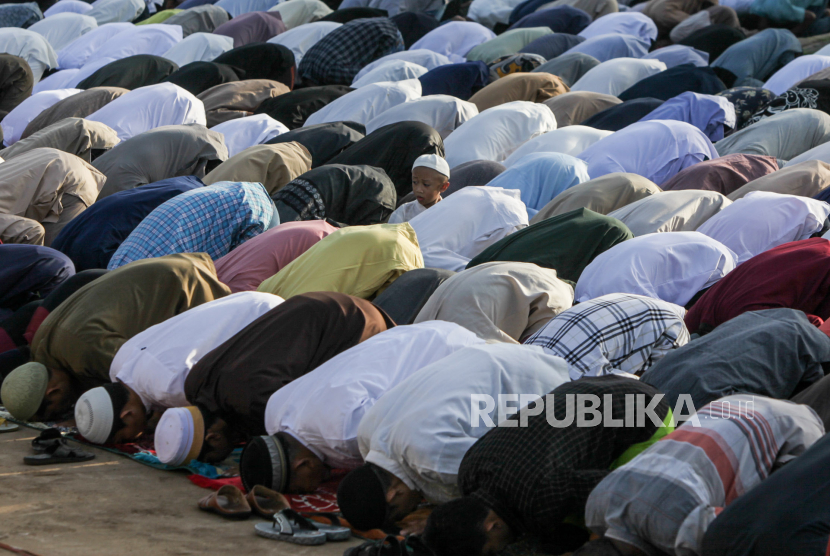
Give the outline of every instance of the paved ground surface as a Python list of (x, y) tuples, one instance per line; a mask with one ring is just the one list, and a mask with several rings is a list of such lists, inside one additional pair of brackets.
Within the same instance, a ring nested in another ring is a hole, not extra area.
[[(23, 456), (31, 454), (30, 440), (36, 436), (35, 430), (21, 428), (17, 432), (0, 434), (0, 542), (44, 556), (66, 556), (100, 554), (126, 556), (133, 555), (248, 554), (267, 555), (340, 556), (346, 548), (360, 544), (358, 540), (315, 547), (303, 547), (257, 537), (254, 533), (255, 518), (233, 523), (197, 509), (196, 502), (209, 491), (191, 484), (184, 473), (159, 471), (114, 454), (88, 447), (82, 449), (95, 451), (96, 459), (83, 463), (33, 467), (22, 464)], [(11, 553), (0, 549), (0, 556)]]

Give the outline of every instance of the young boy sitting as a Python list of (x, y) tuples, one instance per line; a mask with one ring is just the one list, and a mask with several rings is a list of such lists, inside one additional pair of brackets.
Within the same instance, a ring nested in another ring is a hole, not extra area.
[(449, 179), (450, 171), (449, 166), (445, 159), (435, 154), (425, 154), (415, 160), (412, 171), (412, 187), (416, 200), (404, 204), (398, 207), (390, 217), (387, 223), (394, 224), (407, 222), (416, 216), (434, 205), (442, 199), (441, 195), (450, 185)]

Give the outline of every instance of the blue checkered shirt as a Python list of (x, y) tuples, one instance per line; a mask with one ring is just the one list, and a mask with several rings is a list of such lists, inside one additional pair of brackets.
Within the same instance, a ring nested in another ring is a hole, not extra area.
[(317, 85), (330, 85), (334, 84), (351, 85), (356, 75), (363, 67), (384, 56), (404, 50), (404, 41), (396, 25), (388, 18), (355, 19), (332, 31), (311, 47), (302, 58), (299, 68), (299, 73), (302, 79)]
[(260, 183), (236, 182), (220, 182), (213, 185), (195, 189), (181, 194), (165, 202), (152, 211), (130, 234), (114, 254), (107, 267), (111, 270), (140, 259), (153, 258), (176, 253), (205, 252), (214, 260), (228, 253), (243, 242), (256, 236), (268, 229), (275, 209), (265, 188)]

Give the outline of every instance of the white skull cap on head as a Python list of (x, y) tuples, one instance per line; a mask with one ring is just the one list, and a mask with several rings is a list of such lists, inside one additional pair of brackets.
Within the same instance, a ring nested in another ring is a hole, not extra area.
[(416, 159), (413, 165), (413, 170), (418, 167), (425, 167), (430, 168), (450, 178), (450, 170), (449, 165), (445, 159), (435, 154), (425, 154)]

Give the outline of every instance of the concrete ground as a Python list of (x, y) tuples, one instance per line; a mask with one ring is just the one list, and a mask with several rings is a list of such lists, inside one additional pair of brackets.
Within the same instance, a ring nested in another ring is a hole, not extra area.
[[(43, 556), (67, 556), (99, 554), (126, 556), (212, 554), (234, 554), (326, 556), (341, 556), (346, 548), (360, 544), (358, 539), (315, 547), (305, 547), (258, 537), (254, 532), (255, 517), (242, 521), (230, 521), (197, 509), (197, 501), (210, 492), (191, 484), (185, 473), (159, 471), (115, 454), (89, 447), (73, 444), (96, 454), (95, 459), (87, 462), (36, 467), (23, 465), (23, 457), (32, 453), (29, 441), (37, 436), (37, 431), (21, 427), (17, 432), (0, 434), (0, 542)], [(0, 556), (11, 553), (0, 548)]]

